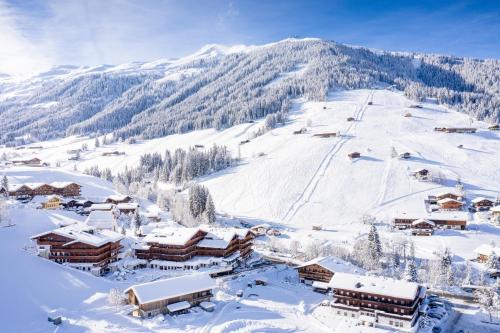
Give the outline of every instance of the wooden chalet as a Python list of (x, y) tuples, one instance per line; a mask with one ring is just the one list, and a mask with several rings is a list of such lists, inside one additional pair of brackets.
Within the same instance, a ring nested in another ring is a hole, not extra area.
[(476, 133), (477, 129), (475, 128), (468, 127), (464, 128), (446, 127), (436, 127), (435, 126), (434, 131), (449, 133)]
[(118, 254), (121, 248), (120, 241), (123, 238), (121, 234), (107, 230), (100, 231), (93, 227), (78, 223), (33, 236), (31, 239), (36, 240), (38, 249), (38, 255), (61, 264), (65, 264), (78, 269), (88, 271), (96, 275), (101, 275), (109, 271), (109, 264), (118, 260)]
[(446, 229), (465, 230), (467, 226), (468, 216), (466, 212), (460, 211), (451, 211), (447, 212), (446, 211), (442, 212), (430, 213), (423, 217), (418, 217), (406, 216), (403, 214), (392, 219), (394, 228), (401, 230), (408, 229), (412, 229), (413, 223), (418, 220), (423, 219), (433, 222), (435, 224), (435, 228)]
[(342, 272), (359, 273), (363, 270), (341, 259), (331, 256), (321, 257), (309, 261), (297, 267), (300, 282), (311, 286), (315, 281), (318, 282), (328, 283), (336, 272)]
[(251, 232), (256, 236), (264, 236), (271, 227), (269, 224), (259, 224), (261, 225), (257, 225), (250, 228)]
[(435, 223), (429, 220), (425, 219), (419, 219), (412, 222), (411, 231), (412, 229), (412, 235), (421, 236), (428, 236), (432, 235), (434, 230), (436, 226)]
[(358, 152), (351, 152), (353, 153), (349, 153), (348, 156), (351, 159), (360, 158), (361, 156), (362, 155)]
[(56, 195), (53, 195), (48, 197), (47, 201), (42, 203), (41, 206), (44, 209), (58, 209), (61, 207), (62, 203), (62, 201), (60, 197)]
[(417, 169), (413, 171), (412, 170), (412, 174), (415, 178), (423, 180), (427, 180), (430, 175), (430, 171), (427, 169), (423, 168), (421, 169)]
[(337, 133), (333, 132), (328, 132), (326, 133), (319, 133), (312, 135), (315, 137), (325, 138), (336, 137), (337, 135)]
[(495, 124), (488, 126), (488, 129), (491, 130), (498, 130), (500, 129), (500, 125), (498, 124)]
[(32, 197), (40, 195), (59, 195), (65, 197), (79, 196), (81, 191), (81, 185), (71, 182), (54, 182), (52, 183), (35, 183), (17, 184), (13, 184), (9, 186), (9, 195), (15, 197), (26, 196), (30, 196)]
[(216, 286), (215, 280), (206, 274), (191, 274), (142, 284), (134, 285), (125, 290), (127, 297), (128, 303), (135, 306), (132, 315), (138, 317), (151, 317), (161, 313), (166, 313), (175, 314), (183, 311), (187, 311), (190, 307), (198, 305), (202, 302), (209, 302), (213, 294), (213, 290)]
[(105, 156), (116, 156), (125, 155), (125, 153), (124, 152), (116, 151), (111, 151), (109, 152), (104, 152), (100, 155)]
[(488, 210), (494, 206), (495, 202), (489, 199), (482, 197), (478, 197), (471, 200), (472, 207), (477, 210)]
[(495, 206), (490, 209), (491, 214), (492, 218), (496, 219), (500, 218), (500, 205), (496, 206)]
[(129, 202), (127, 203), (120, 203), (116, 205), (116, 208), (120, 214), (135, 214), (137, 213), (139, 208), (139, 204), (137, 203), (133, 203)]
[(500, 262), (500, 247), (496, 246), (494, 246), (491, 244), (483, 244), (473, 250), (477, 257), (476, 258), (477, 261), (483, 263), (487, 262), (489, 260), (489, 256), (493, 253), (494, 254), (498, 257)]
[[(246, 258), (251, 254), (252, 250), (254, 235), (250, 230), (244, 229), (235, 229), (205, 230), (198, 228), (168, 228), (154, 229), (145, 236), (141, 243), (134, 246), (136, 258), (150, 260), (152, 268), (169, 269), (175, 269), (180, 267), (186, 269), (198, 269), (198, 268), (221, 264), (227, 266), (232, 270), (238, 262)], [(221, 258), (222, 260), (212, 260), (209, 258)], [(180, 262), (185, 262), (185, 264), (175, 264)]]
[(411, 153), (409, 152), (406, 152), (399, 154), (399, 158), (402, 159), (407, 159), (411, 158)]
[(128, 203), (132, 201), (132, 197), (131, 197), (127, 195), (110, 195), (112, 196), (108, 196), (105, 200), (105, 203), (115, 204), (116, 205), (122, 203)]
[(13, 165), (17, 165), (36, 166), (41, 166), (41, 159), (40, 159), (36, 157), (34, 158), (33, 158), (25, 160), (13, 160), (12, 163)]
[(355, 324), (377, 327), (386, 327), (388, 326), (408, 330), (413, 329), (419, 318), (419, 307), (426, 296), (426, 288), (415, 283), (375, 276), (364, 276), (345, 273), (336, 273), (328, 284), (333, 291), (333, 301), (331, 305), (334, 310), (336, 315), (341, 316), (349, 317), (357, 323)]
[(437, 203), (440, 209), (443, 210), (461, 210), (463, 207), (464, 203), (458, 200), (450, 198), (445, 198), (437, 201)]
[(459, 195), (454, 193), (448, 192), (443, 192), (435, 195), (436, 201), (437, 199), (436, 203), (439, 200), (447, 199), (447, 198), (455, 200), (462, 200), (462, 197)]

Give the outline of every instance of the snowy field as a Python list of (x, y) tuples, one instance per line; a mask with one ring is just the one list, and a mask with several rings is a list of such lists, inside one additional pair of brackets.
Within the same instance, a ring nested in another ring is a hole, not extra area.
[[(425, 214), (424, 197), (438, 192), (453, 191), (457, 177), (461, 177), (468, 199), (483, 195), (493, 200), (500, 191), (500, 132), (487, 131), (487, 123), (475, 122), (471, 125), (480, 129), (474, 134), (450, 134), (434, 132), (433, 127), (468, 127), (469, 116), (430, 103), (419, 109), (408, 109), (412, 103), (399, 93), (386, 90), (356, 90), (332, 93), (326, 102), (296, 102), (287, 124), (237, 147), (262, 126), (263, 121), (239, 125), (223, 131), (204, 130), (147, 141), (131, 145), (123, 143), (94, 148), (94, 138), (71, 137), (35, 144), (44, 148), (17, 150), (0, 148), (12, 158), (38, 157), (52, 165), (59, 163), (61, 168), (0, 167), (0, 175), (6, 174), (11, 182), (35, 182), (74, 181), (83, 185), (82, 195), (90, 197), (114, 194), (111, 183), (71, 171), (76, 167), (80, 171), (92, 166), (108, 167), (115, 172), (137, 164), (141, 155), (147, 152), (162, 152), (201, 144), (207, 147), (215, 143), (227, 145), (235, 156), (241, 151), (241, 164), (200, 180), (211, 191), (218, 213), (258, 223), (267, 222), (282, 228), (282, 242), (298, 239), (301, 244), (312, 242), (350, 243), (367, 232), (367, 226), (359, 222), (362, 214), (370, 214), (387, 224), (393, 216), (400, 213)], [(293, 271), (274, 267), (263, 273), (251, 272), (234, 280), (221, 281), (215, 297), (216, 309), (212, 314), (197, 308), (197, 313), (142, 321), (127, 316), (124, 310), (108, 305), (107, 294), (111, 288), (127, 288), (130, 282), (99, 278), (36, 257), (26, 250), (30, 236), (81, 218), (72, 212), (36, 210), (26, 207), (11, 210), (12, 227), (0, 228), (1, 268), (0, 289), (9, 308), (0, 311), (6, 332), (50, 332), (54, 329), (46, 319), (48, 310), (59, 310), (67, 319), (58, 332), (171, 332), (179, 330), (193, 332), (265, 332), (276, 331), (335, 332), (362, 331), (339, 319), (334, 319), (317, 306), (325, 296), (313, 293), (310, 289), (285, 282), (285, 277), (295, 278)], [(476, 215), (466, 231), (442, 230), (429, 237), (414, 237), (417, 257), (432, 258), (435, 251), (449, 246), (457, 261), (472, 258), (474, 247), (494, 241), (500, 245), (500, 228)], [(409, 170), (424, 167), (447, 178), (442, 184), (417, 181), (409, 176)], [(270, 286), (246, 289), (243, 299), (236, 298), (235, 293), (254, 277), (263, 274), (271, 280)], [(68, 150), (80, 148), (84, 142), (89, 146), (89, 151), (82, 153), (80, 162), (68, 161)], [(390, 157), (392, 146), (400, 153), (408, 151), (413, 155), (408, 161)], [(391, 232), (381, 224), (379, 230), (383, 238), (403, 237), (403, 232)], [(319, 138), (312, 135), (326, 132), (340, 132), (341, 138)], [(123, 151), (126, 155), (105, 157), (101, 153), (114, 150)], [(362, 157), (354, 162), (347, 158), (347, 153), (359, 151)], [(307, 134), (293, 135), (294, 131), (306, 126), (310, 126)], [(312, 231), (312, 225), (323, 225), (323, 231)], [(347, 117), (354, 117), (356, 121), (346, 122)], [(412, 112), (412, 117), (402, 117), (407, 112)]]

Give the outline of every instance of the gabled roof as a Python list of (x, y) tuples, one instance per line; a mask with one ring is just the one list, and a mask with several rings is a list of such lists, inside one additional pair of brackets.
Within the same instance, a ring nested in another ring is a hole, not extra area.
[(134, 285), (126, 289), (125, 292), (133, 291), (139, 303), (143, 304), (176, 297), (212, 289), (216, 287), (215, 280), (205, 273), (198, 273), (160, 280), (142, 284)]
[(418, 296), (419, 285), (414, 282), (410, 282), (383, 277), (358, 275), (340, 272), (335, 274), (334, 275), (329, 283), (330, 287), (334, 289), (354, 290), (354, 291), (387, 296), (404, 299), (413, 300)]
[(116, 225), (115, 217), (111, 211), (102, 211), (94, 210), (96, 211), (91, 211), (85, 222), (87, 225), (92, 226), (99, 229), (106, 229), (113, 230)]
[(486, 201), (493, 202), (493, 201), (487, 198), (483, 197), (477, 197), (471, 200), (472, 203), (477, 203), (482, 201)]
[(97, 210), (105, 210), (110, 211), (114, 208), (114, 204), (108, 203), (96, 203), (98, 204), (93, 204), (90, 206), (90, 210), (92, 211)]
[(440, 204), (450, 203), (452, 202), (456, 203), (463, 204), (462, 202), (451, 198), (443, 198), (445, 199), (438, 200), (437, 203)]
[(46, 235), (53, 233), (61, 236), (69, 238), (73, 240), (63, 245), (65, 246), (79, 242), (98, 247), (110, 242), (116, 242), (124, 238), (121, 234), (108, 230), (97, 230), (96, 228), (81, 223), (77, 223), (42, 233), (31, 237), (33, 239)]
[(412, 225), (416, 225), (424, 223), (427, 224), (434, 226), (435, 226), (435, 223), (432, 221), (425, 219), (418, 219), (414, 221), (413, 220)]
[(136, 209), (140, 206), (136, 203), (118, 203), (116, 206), (116, 208), (120, 210), (125, 209), (125, 210), (132, 209)]
[(462, 196), (452, 192), (440, 192), (435, 194), (436, 197), (440, 197), (448, 195), (457, 196), (455, 197), (460, 197)]
[(152, 231), (145, 238), (144, 236), (143, 242), (148, 243), (154, 243), (176, 245), (183, 245), (193, 238), (200, 229), (198, 228), (176, 228), (168, 227), (166, 228), (156, 229)]
[(127, 195), (115, 194), (116, 195), (111, 195), (107, 197), (106, 198), (107, 201), (108, 199), (114, 201), (121, 201), (126, 200), (131, 198), (131, 197)]
[(343, 260), (333, 256), (328, 256), (326, 257), (319, 257), (311, 260), (297, 267), (299, 268), (311, 265), (316, 264), (336, 274), (337, 272), (354, 273), (361, 273), (365, 271), (363, 269)]

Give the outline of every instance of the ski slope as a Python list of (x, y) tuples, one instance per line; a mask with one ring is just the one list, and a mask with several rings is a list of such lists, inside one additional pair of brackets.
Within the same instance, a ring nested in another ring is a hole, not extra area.
[[(284, 240), (298, 239), (304, 246), (309, 242), (351, 242), (366, 231), (366, 226), (358, 222), (362, 214), (372, 214), (385, 223), (395, 214), (403, 212), (418, 214), (425, 212), (423, 200), (427, 195), (453, 189), (458, 175), (464, 183), (467, 197), (486, 196), (494, 199), (500, 191), (500, 147), (499, 132), (488, 131), (485, 123), (475, 121), (472, 125), (479, 128), (477, 134), (450, 134), (434, 132), (432, 128), (442, 126), (469, 126), (468, 116), (431, 103), (424, 103), (424, 109), (407, 109), (411, 102), (398, 92), (379, 90), (333, 91), (325, 102), (296, 101), (287, 124), (240, 145), (263, 125), (263, 121), (239, 125), (223, 131), (204, 130), (131, 144), (122, 143), (109, 145), (95, 149), (91, 138), (73, 137), (33, 144), (44, 148), (17, 150), (0, 147), (0, 154), (6, 153), (13, 158), (39, 157), (44, 161), (61, 167), (40, 168), (16, 167), (0, 168), (0, 175), (6, 174), (11, 182), (34, 182), (75, 181), (83, 185), (82, 194), (89, 197), (104, 196), (115, 193), (111, 183), (71, 171), (76, 167), (80, 172), (89, 166), (109, 167), (114, 173), (137, 164), (141, 155), (147, 152), (162, 152), (166, 149), (187, 148), (196, 144), (225, 144), (237, 155), (239, 149), (242, 159), (237, 166), (199, 180), (210, 189), (218, 212), (259, 222), (270, 222), (283, 227)], [(112, 288), (125, 289), (130, 283), (100, 278), (38, 258), (26, 250), (30, 236), (62, 224), (83, 218), (71, 212), (38, 210), (28, 207), (18, 207), (10, 213), (15, 226), (0, 229), (0, 264), (3, 269), (0, 279), (1, 292), (10, 309), (1, 316), (5, 332), (51, 332), (55, 329), (46, 319), (49, 310), (59, 310), (67, 320), (58, 332), (254, 332), (270, 331), (343, 332), (358, 330), (340, 322), (336, 328), (321, 323), (314, 308), (322, 298), (300, 286), (283, 284), (284, 276), (294, 273), (289, 271), (271, 271), (266, 273), (272, 286), (264, 290), (254, 290), (259, 295), (238, 300), (231, 295), (252, 279), (252, 275), (223, 283), (216, 294), (216, 311), (212, 314), (201, 312), (179, 317), (168, 317), (142, 321), (128, 317), (123, 309), (116, 309), (108, 304), (106, 294)], [(493, 241), (500, 244), (500, 229), (476, 217), (468, 231), (443, 230), (430, 237), (414, 237), (417, 257), (433, 257), (433, 251), (449, 246), (457, 261), (472, 257), (475, 246)], [(447, 180), (441, 184), (419, 182), (408, 176), (409, 170), (423, 167), (442, 173)], [(85, 142), (90, 149), (82, 154), (82, 161), (67, 161), (67, 150), (80, 148)], [(408, 151), (413, 155), (409, 161), (391, 157), (391, 146), (399, 153)], [(319, 138), (312, 135), (326, 132), (340, 132), (341, 138)], [(101, 156), (104, 151), (123, 150), (125, 155), (110, 157)], [(402, 236), (380, 228), (381, 236), (388, 239)], [(346, 154), (359, 151), (362, 157), (352, 162)], [(306, 126), (310, 122), (307, 134), (293, 135), (294, 131)], [(311, 231), (311, 225), (323, 224), (323, 231)], [(347, 117), (355, 117), (354, 123), (346, 121)], [(413, 117), (402, 117), (409, 110)]]

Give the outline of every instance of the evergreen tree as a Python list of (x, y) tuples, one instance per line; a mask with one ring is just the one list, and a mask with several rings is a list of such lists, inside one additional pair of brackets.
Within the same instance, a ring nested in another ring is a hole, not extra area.
[(5, 196), (8, 196), (9, 194), (9, 185), (8, 178), (4, 175), (2, 178), (2, 179), (1, 183), (0, 188), (4, 188), (5, 190)]
[(377, 229), (375, 225), (371, 225), (370, 230), (368, 236), (368, 252), (369, 258), (374, 266), (374, 267), (378, 267), (379, 266), (379, 262), (382, 254), (382, 248), (380, 238)]
[(98, 137), (96, 137), (94, 141), (94, 145), (96, 149), (97, 148), (100, 147), (100, 143)]
[(142, 220), (140, 215), (138, 211), (136, 211), (136, 212), (133, 219), (135, 228), (136, 230), (140, 230), (138, 229), (140, 228), (142, 224)]
[(418, 280), (417, 268), (414, 260), (412, 259), (410, 259), (405, 269), (405, 272), (404, 277), (406, 281), (415, 282), (419, 281)]
[(465, 266), (465, 275), (463, 280), (463, 284), (466, 285), (473, 285), (473, 278), (472, 265), (471, 267), (470, 262), (467, 261), (466, 265)]
[(494, 251), (492, 251), (488, 257), (487, 263), (486, 264), (488, 268), (493, 269), (498, 269), (500, 266), (499, 258), (498, 257)]
[(205, 212), (206, 218), (208, 223), (211, 224), (215, 223), (216, 219), (215, 212), (215, 208), (214, 203), (210, 194), (208, 194), (207, 197), (205, 205)]

